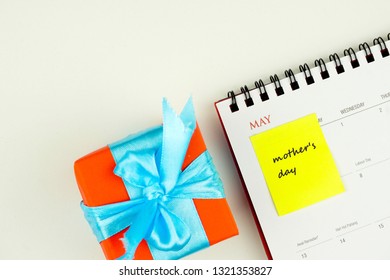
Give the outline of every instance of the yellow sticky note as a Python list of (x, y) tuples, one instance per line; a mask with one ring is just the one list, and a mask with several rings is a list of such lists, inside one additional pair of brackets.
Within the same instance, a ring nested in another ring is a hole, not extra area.
[(323, 134), (316, 115), (311, 114), (307, 116), (255, 135), (250, 138), (275, 206), (279, 215), (284, 215), (321, 201), (337, 194), (344, 192), (344, 187), (332, 156)]

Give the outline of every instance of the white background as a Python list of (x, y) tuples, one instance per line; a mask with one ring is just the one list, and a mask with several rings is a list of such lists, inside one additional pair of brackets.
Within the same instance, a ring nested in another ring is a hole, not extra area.
[(345, 48), (352, 47), (356, 50), (359, 44), (380, 36), (386, 37), (390, 29), (390, 1), (298, 1), (220, 1), (133, 1), (129, 0), (105, 1), (0, 0), (0, 259), (105, 259), (100, 248), (84, 218), (79, 206), (80, 196), (73, 172), (73, 162), (81, 156), (133, 133), (161, 123), (161, 101), (165, 96), (177, 111), (181, 110), (189, 96), (193, 97), (198, 121), (209, 150), (225, 186), (226, 195), (239, 228), (240, 235), (192, 255), (187, 259), (265, 259), (266, 257), (214, 107), (214, 102), (226, 96), (228, 90), (237, 90), (246, 83), (252, 89), (254, 81), (260, 78), (268, 82), (271, 73), (284, 77), (284, 70), (291, 68), (296, 72), (300, 64), (307, 63), (312, 66), (315, 59), (322, 57), (327, 61), (328, 55), (335, 52), (341, 54)]

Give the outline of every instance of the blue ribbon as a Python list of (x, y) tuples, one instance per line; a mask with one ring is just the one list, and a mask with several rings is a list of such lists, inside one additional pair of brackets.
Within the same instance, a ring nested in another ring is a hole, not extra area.
[(129, 137), (111, 145), (110, 148), (116, 161), (114, 173), (122, 178), (131, 199), (127, 201), (95, 207), (89, 207), (81, 203), (84, 214), (99, 242), (108, 238), (128, 227), (123, 239), (126, 252), (120, 259), (133, 259), (135, 251), (141, 241), (146, 240), (154, 256), (163, 257), (170, 252), (173, 258), (190, 253), (208, 245), (208, 241), (194, 206), (192, 199), (202, 199), (223, 198), (224, 194), (221, 181), (212, 162), (211, 155), (206, 151), (197, 158), (182, 172), (181, 168), (191, 138), (196, 125), (195, 115), (191, 98), (187, 103), (180, 116), (176, 115), (165, 99), (163, 99), (163, 125)]

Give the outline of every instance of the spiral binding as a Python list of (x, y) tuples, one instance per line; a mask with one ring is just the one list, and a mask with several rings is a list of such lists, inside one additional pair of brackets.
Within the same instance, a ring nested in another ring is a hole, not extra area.
[(288, 77), (290, 81), (290, 85), (292, 90), (294, 90), (299, 89), (299, 85), (295, 78), (295, 76), (292, 70), (290, 69), (288, 70), (286, 70), (285, 73), (286, 78)]
[(359, 50), (364, 50), (365, 52), (367, 62), (370, 63), (374, 61), (375, 61), (375, 59), (371, 51), (371, 49), (369, 45), (368, 46), (367, 42), (365, 42), (359, 45)]
[[(389, 56), (389, 52), (383, 39), (384, 38), (379, 37), (373, 40), (374, 45), (378, 44), (380, 45), (380, 49), (382, 57), (386, 57)], [(388, 36), (388, 38), (390, 34), (389, 32)]]
[(278, 77), (276, 74), (274, 76), (270, 76), (270, 79), (273, 84), (274, 82), (275, 87), (275, 91), (277, 96), (283, 95), (284, 93), (283, 87), (282, 87)]
[(299, 66), (300, 71), (304, 73), (305, 77), (305, 78), (307, 85), (313, 84), (314, 83), (314, 79), (311, 73), (310, 67), (309, 67), (307, 63), (304, 64)]
[(269, 97), (264, 84), (262, 80), (260, 78), (260, 80), (255, 82), (255, 87), (259, 89), (260, 93), (260, 97), (262, 101), (265, 101), (269, 99)]
[[(262, 102), (269, 100), (269, 95), (267, 91), (266, 86), (261, 79), (254, 82), (255, 88), (259, 91), (259, 95)], [(305, 79), (307, 86), (316, 83), (311, 73), (311, 69), (307, 63), (299, 66), (300, 72), (304, 74)], [(353, 48), (344, 49), (344, 56), (349, 57), (352, 69), (360, 67), (360, 63)], [(321, 77), (324, 81), (330, 77), (325, 61), (321, 58), (314, 61), (314, 65), (319, 68)], [(329, 61), (333, 61), (337, 74), (341, 74), (345, 72), (344, 66), (338, 54), (334, 52), (334, 54), (329, 55)], [(296, 79), (294, 73), (291, 69), (287, 69), (284, 73), (289, 82), (292, 91), (298, 90), (301, 87)], [(364, 50), (365, 56), (367, 63), (371, 63), (375, 61), (375, 58), (368, 43), (366, 42), (359, 44), (359, 51)], [(378, 37), (373, 40), (373, 45), (379, 45), (382, 58), (388, 57), (390, 54), (383, 37)], [(270, 82), (274, 85), (274, 89), (277, 96), (280, 96), (284, 94), (284, 90), (279, 79), (278, 75), (275, 74), (270, 76)], [(241, 88), (241, 94), (244, 94), (246, 108), (255, 105), (251, 95), (251, 91), (246, 85)], [(240, 110), (237, 103), (235, 91), (229, 91), (227, 95), (231, 100), (230, 109), (232, 113)], [(390, 41), (390, 32), (386, 37)]]
[(330, 61), (335, 61), (335, 68), (337, 73), (340, 74), (344, 72), (344, 67), (341, 63), (341, 61), (337, 53), (335, 53), (329, 56), (329, 58)]
[(315, 66), (320, 68), (320, 74), (323, 80), (328, 78), (330, 77), (325, 63), (323, 59), (321, 58), (317, 60), (315, 60)]
[(350, 61), (352, 68), (356, 68), (360, 66), (360, 64), (356, 56), (356, 55), (355, 51), (351, 48), (347, 49), (344, 50), (344, 55), (347, 56), (347, 54), (350, 58)]

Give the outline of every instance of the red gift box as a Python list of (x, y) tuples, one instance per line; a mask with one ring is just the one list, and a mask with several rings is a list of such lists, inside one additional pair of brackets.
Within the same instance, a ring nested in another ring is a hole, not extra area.
[[(91, 207), (126, 201), (131, 199), (128, 194), (122, 179), (113, 173), (116, 164), (109, 147), (106, 146), (81, 158), (75, 162), (74, 167), (77, 182), (85, 205)], [(202, 224), (210, 246), (214, 244), (238, 234), (238, 230), (235, 222), (225, 197), (216, 199), (192, 199)], [(107, 239), (99, 242), (107, 259), (115, 259), (121, 256), (125, 253), (125, 248), (121, 239), (124, 235), (127, 229), (125, 229), (120, 232)], [(206, 150), (206, 146), (198, 126), (196, 126), (187, 150), (185, 158), (181, 169), (184, 170), (189, 164)], [(154, 259), (147, 243), (144, 239), (139, 245), (135, 253), (134, 259)]]

